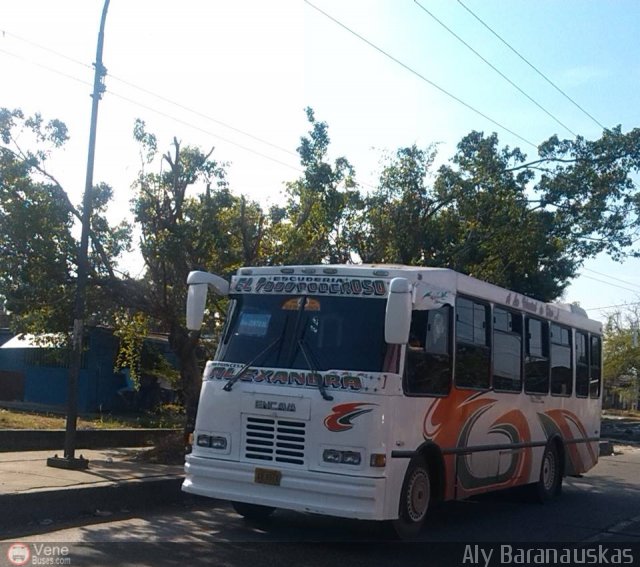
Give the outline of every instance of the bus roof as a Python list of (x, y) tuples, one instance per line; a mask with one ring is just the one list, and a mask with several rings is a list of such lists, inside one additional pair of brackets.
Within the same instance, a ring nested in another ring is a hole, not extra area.
[(304, 275), (320, 277), (343, 277), (378, 278), (388, 280), (398, 277), (405, 277), (418, 288), (432, 286), (455, 295), (460, 294), (490, 302), (563, 324), (601, 334), (603, 324), (589, 318), (585, 310), (576, 305), (557, 303), (545, 303), (512, 291), (447, 268), (420, 267), (391, 264), (324, 264), (322, 265), (301, 265), (246, 267), (238, 269), (237, 276), (263, 276)]

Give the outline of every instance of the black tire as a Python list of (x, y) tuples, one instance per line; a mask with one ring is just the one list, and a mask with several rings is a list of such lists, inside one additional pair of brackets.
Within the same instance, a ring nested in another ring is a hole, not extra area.
[(540, 472), (539, 481), (532, 485), (532, 494), (536, 502), (545, 503), (555, 499), (561, 494), (562, 484), (562, 469), (559, 452), (555, 443), (548, 444), (543, 455)]
[(260, 521), (264, 521), (274, 512), (275, 508), (273, 507), (259, 505), (239, 502), (232, 502), (232, 506), (236, 512), (247, 520)]
[(399, 504), (399, 517), (391, 523), (398, 537), (403, 540), (413, 540), (418, 536), (424, 524), (431, 501), (431, 480), (426, 462), (421, 456), (412, 460), (408, 468), (403, 484)]

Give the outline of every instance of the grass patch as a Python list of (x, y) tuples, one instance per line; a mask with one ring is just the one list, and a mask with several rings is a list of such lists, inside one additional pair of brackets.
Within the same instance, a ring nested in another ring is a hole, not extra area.
[[(77, 429), (112, 429), (135, 428), (182, 428), (184, 424), (184, 411), (178, 405), (165, 405), (151, 412), (123, 414), (119, 415), (105, 414), (94, 414), (79, 416), (77, 423)], [(64, 429), (66, 424), (66, 417), (62, 414), (47, 412), (25, 411), (14, 409), (0, 408), (0, 429)]]

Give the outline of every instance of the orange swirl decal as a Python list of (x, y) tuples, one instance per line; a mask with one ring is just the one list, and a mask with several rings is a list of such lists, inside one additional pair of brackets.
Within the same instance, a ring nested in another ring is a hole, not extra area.
[(566, 447), (572, 468), (572, 473), (579, 474), (586, 471), (597, 462), (597, 457), (590, 443), (586, 443), (588, 436), (586, 429), (577, 415), (565, 409), (548, 410), (544, 413), (538, 413), (538, 417), (548, 439), (555, 434), (559, 435), (565, 442), (576, 440), (585, 441), (586, 455), (582, 456), (577, 443), (567, 443)]
[(355, 403), (345, 403), (337, 405), (332, 408), (332, 413), (324, 419), (324, 424), (327, 429), (333, 432), (340, 432), (349, 430), (353, 428), (352, 420), (361, 415), (372, 411), (374, 407), (365, 407), (378, 405), (371, 403)]
[[(511, 444), (531, 443), (531, 435), (529, 425), (525, 415), (518, 409), (514, 409), (504, 414), (493, 423), (489, 433), (499, 433), (506, 436)], [(497, 475), (496, 484), (503, 484), (506, 486), (513, 486), (518, 480), (530, 477), (532, 466), (532, 448), (526, 447), (515, 451), (511, 455), (511, 462), (506, 472)]]

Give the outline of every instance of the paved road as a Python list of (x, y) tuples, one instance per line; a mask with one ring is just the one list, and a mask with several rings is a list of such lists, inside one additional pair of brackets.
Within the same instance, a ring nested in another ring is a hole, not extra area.
[[(401, 558), (422, 565), (463, 564), (460, 548), (440, 546), (437, 551), (449, 557), (450, 562), (425, 553), (425, 549), (434, 549), (433, 545), (393, 544), (387, 529), (376, 523), (352, 521), (281, 511), (276, 512), (267, 524), (249, 524), (236, 515), (227, 503), (202, 499), (190, 499), (179, 506), (161, 508), (131, 517), (125, 515), (85, 520), (72, 527), (51, 526), (37, 536), (17, 537), (22, 542), (42, 542), (88, 544), (72, 548), (73, 565), (106, 565), (110, 564), (151, 565), (180, 564), (188, 559), (189, 565), (205, 559), (224, 565), (330, 565), (348, 562), (350, 566), (394, 565)], [(499, 543), (504, 542), (578, 542), (587, 546), (633, 541), (640, 551), (640, 448), (627, 447), (619, 454), (602, 458), (596, 468), (581, 478), (566, 479), (562, 499), (545, 506), (530, 503), (517, 491), (494, 494), (463, 502), (446, 503), (434, 510), (421, 538), (423, 542)]]

